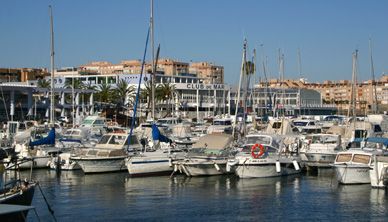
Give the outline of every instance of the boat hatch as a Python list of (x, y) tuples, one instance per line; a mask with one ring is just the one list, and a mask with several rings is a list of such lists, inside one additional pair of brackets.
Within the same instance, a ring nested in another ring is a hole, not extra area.
[(336, 162), (350, 162), (352, 158), (352, 154), (339, 154), (337, 157)]
[(368, 164), (370, 161), (370, 157), (369, 155), (355, 154), (353, 158), (353, 161), (351, 162), (356, 163)]

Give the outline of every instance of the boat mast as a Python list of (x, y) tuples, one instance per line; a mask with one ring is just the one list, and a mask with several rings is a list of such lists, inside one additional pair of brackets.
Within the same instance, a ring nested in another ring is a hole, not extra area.
[[(263, 48), (263, 44), (260, 45), (261, 47), (262, 65), (263, 67), (263, 75), (265, 83), (265, 90), (264, 97), (265, 99), (264, 98), (265, 104), (265, 113), (267, 113), (267, 98), (268, 82), (267, 78), (265, 62), (264, 63)], [(264, 117), (263, 112), (263, 108), (262, 108), (261, 109), (261, 125), (262, 127), (263, 115)], [(262, 107), (262, 104), (261, 106)]]
[(51, 5), (49, 6), (50, 10), (51, 29), (51, 92), (50, 115), (50, 123), (53, 124), (54, 124), (55, 115), (54, 104), (55, 101), (54, 100), (55, 98), (54, 93), (55, 95), (54, 82), (54, 43), (53, 24), (52, 9)]
[(232, 135), (234, 136), (236, 124), (237, 124), (237, 118), (238, 110), (240, 99), (241, 84), (242, 78), (244, 74), (244, 66), (246, 55), (246, 38), (244, 41), (244, 46), (242, 62), (240, 73), (240, 77), (238, 90), (238, 94), (236, 103), (235, 118), (234, 124), (233, 126)]
[(298, 48), (298, 62), (299, 68), (298, 66), (299, 70), (299, 91), (298, 89), (299, 97), (298, 105), (299, 107), (299, 116), (301, 116), (301, 63), (300, 48)]
[(156, 83), (155, 78), (155, 70), (157, 69), (154, 69), (154, 38), (153, 21), (153, 0), (151, 0), (151, 16), (150, 20), (151, 36), (151, 51), (152, 69), (153, 73), (152, 74), (152, 82), (151, 86), (152, 90), (152, 116), (153, 124), (155, 121), (155, 104), (154, 100), (155, 96), (155, 87)]
[[(371, 38), (369, 39), (370, 51), (370, 57), (371, 73), (372, 83), (371, 81), (372, 87), (372, 102), (374, 99), (376, 106), (375, 108), (373, 102), (372, 103), (372, 113), (378, 113), (379, 111), (377, 96), (376, 87), (374, 72), (373, 64), (372, 53)], [(373, 98), (373, 93), (375, 94)]]
[[(358, 50), (357, 49), (353, 55), (353, 65), (352, 82), (351, 98), (351, 102), (350, 104), (352, 109), (353, 121), (355, 127), (356, 119), (356, 85), (357, 67), (357, 54)], [(350, 108), (349, 106), (348, 113), (348, 118), (350, 115)]]

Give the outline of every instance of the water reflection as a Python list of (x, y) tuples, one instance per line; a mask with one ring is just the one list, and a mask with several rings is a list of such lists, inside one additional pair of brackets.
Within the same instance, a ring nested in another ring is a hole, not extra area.
[[(118, 173), (85, 175), (80, 171), (64, 171), (58, 175), (53, 171), (41, 169), (33, 171), (33, 178), (38, 179), (47, 199), (59, 221), (87, 221), (91, 220), (108, 221), (132, 221), (136, 220), (157, 221), (204, 221), (215, 220), (253, 221), (318, 220), (329, 221), (342, 220), (383, 221), (388, 215), (388, 193), (384, 190), (373, 189), (368, 185), (359, 185), (347, 186), (339, 185), (334, 174), (302, 175), (295, 175), (283, 177), (248, 179), (240, 179), (233, 175), (225, 175), (205, 177), (187, 177), (183, 175), (152, 177), (130, 178), (127, 172)], [(39, 190), (37, 190), (33, 203), (37, 210), (41, 221), (53, 221)], [(22, 171), (22, 177), (29, 177), (29, 171)], [(30, 222), (35, 218), (28, 218)]]

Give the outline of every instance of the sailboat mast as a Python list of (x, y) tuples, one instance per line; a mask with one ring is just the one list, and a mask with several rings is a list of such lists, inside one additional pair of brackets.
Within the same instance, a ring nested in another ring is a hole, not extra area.
[(244, 74), (244, 64), (246, 60), (246, 38), (244, 41), (244, 46), (242, 62), (241, 67), (240, 77), (238, 91), (237, 99), (236, 104), (235, 116), (235, 120), (233, 126), (232, 134), (234, 137), (235, 129), (237, 122), (238, 109), (240, 100), (241, 84), (242, 78)]
[[(266, 72), (266, 68), (263, 54), (263, 44), (260, 45), (261, 49), (262, 62), (263, 70), (263, 76), (265, 83), (265, 91), (264, 95), (265, 107), (265, 113), (267, 113), (267, 97), (268, 81)], [(262, 124), (262, 120), (264, 115), (263, 112), (263, 108), (261, 108), (261, 124)], [(262, 101), (261, 103), (261, 107), (262, 107)]]
[(155, 121), (155, 104), (154, 100), (155, 96), (155, 84), (156, 86), (155, 75), (154, 62), (154, 38), (153, 21), (153, 0), (151, 0), (151, 16), (150, 20), (151, 32), (151, 51), (152, 69), (153, 70), (152, 77), (152, 85), (151, 83), (152, 91), (152, 119), (154, 123)]
[(301, 114), (301, 63), (300, 48), (298, 48), (298, 62), (299, 68), (298, 66), (299, 70), (299, 91), (298, 89), (299, 93), (298, 91), (299, 95), (298, 101), (299, 111), (299, 117)]
[(54, 43), (53, 24), (52, 9), (51, 5), (49, 6), (50, 10), (51, 29), (51, 92), (50, 115), (50, 123), (53, 124), (54, 124), (55, 115), (54, 104), (55, 101), (54, 100), (55, 98), (54, 93), (55, 95), (54, 82)]
[[(371, 37), (369, 40), (370, 50), (370, 54), (371, 76), (372, 80), (371, 85), (372, 83), (372, 90), (371, 88), (372, 94), (372, 101), (374, 100), (376, 107), (373, 106), (373, 101), (372, 104), (372, 113), (378, 113), (379, 111), (377, 96), (376, 86), (374, 73), (373, 62), (372, 54)], [(373, 95), (374, 92), (374, 97)], [(373, 112), (374, 111), (376, 112)]]

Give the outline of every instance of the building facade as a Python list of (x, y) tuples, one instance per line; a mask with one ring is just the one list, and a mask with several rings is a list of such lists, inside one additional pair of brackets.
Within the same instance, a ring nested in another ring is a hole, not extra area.
[(268, 83), (262, 82), (255, 86), (258, 87), (267, 87), (271, 89), (279, 89), (283, 88), (290, 89), (309, 89), (317, 91), (321, 93), (323, 104), (331, 104), (336, 105), (339, 109), (344, 110), (349, 108), (353, 97), (356, 101), (356, 108), (359, 113), (372, 112), (377, 112), (376, 104), (376, 100), (379, 107), (379, 112), (386, 111), (388, 110), (388, 76), (384, 76), (380, 79), (377, 79), (373, 82), (370, 80), (357, 83), (355, 87), (355, 97), (352, 96), (352, 89), (353, 85), (350, 80), (336, 80), (312, 83), (307, 82), (305, 78), (300, 80), (286, 79), (282, 81), (278, 79), (270, 79)]
[[(206, 62), (192, 63), (180, 62), (177, 58), (176, 60), (163, 58), (158, 60), (154, 63), (158, 66), (157, 67), (156, 73), (171, 76), (178, 76), (190, 74), (204, 79), (205, 83), (218, 84), (224, 84), (224, 68), (221, 66), (216, 66), (214, 62)], [(98, 62), (89, 62), (85, 65), (78, 66), (77, 71), (80, 75), (94, 75), (98, 74), (103, 75), (136, 74), (141, 74), (142, 64), (142, 60), (126, 60), (121, 62), (118, 64), (112, 64), (106, 61)], [(143, 73), (148, 74), (152, 73), (152, 63), (144, 63)], [(73, 70), (67, 70), (67, 72), (56, 72), (56, 76), (59, 75), (69, 76), (74, 72), (74, 68)]]

